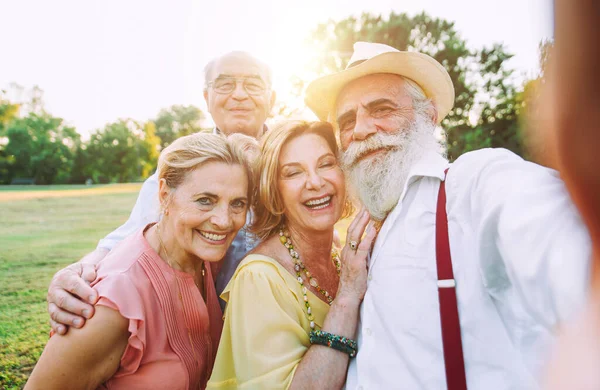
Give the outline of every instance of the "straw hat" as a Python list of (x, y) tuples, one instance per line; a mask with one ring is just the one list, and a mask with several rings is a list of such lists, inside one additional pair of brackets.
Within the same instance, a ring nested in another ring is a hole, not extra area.
[(450, 76), (442, 65), (430, 56), (421, 53), (401, 51), (384, 44), (363, 42), (355, 42), (354, 47), (354, 52), (345, 70), (337, 73), (319, 78), (309, 84), (306, 91), (305, 101), (307, 105), (321, 120), (326, 121), (336, 102), (338, 95), (344, 86), (356, 79), (370, 74), (385, 73), (397, 74), (412, 80), (420, 86), (428, 98), (432, 100), (438, 112), (438, 124), (445, 117), (452, 108), (454, 103), (454, 88)]

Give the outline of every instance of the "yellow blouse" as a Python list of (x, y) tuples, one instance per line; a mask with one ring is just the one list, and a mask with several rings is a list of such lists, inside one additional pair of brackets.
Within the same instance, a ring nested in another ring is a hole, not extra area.
[[(291, 274), (275, 260), (266, 256), (253, 254), (247, 256), (239, 265), (234, 275), (221, 296), (227, 303), (223, 330), (213, 371), (206, 389), (287, 389), (291, 383), (297, 366), (310, 346), (309, 338), (310, 326), (301, 288), (295, 276)], [(321, 328), (330, 306), (308, 290), (308, 297), (317, 330)]]

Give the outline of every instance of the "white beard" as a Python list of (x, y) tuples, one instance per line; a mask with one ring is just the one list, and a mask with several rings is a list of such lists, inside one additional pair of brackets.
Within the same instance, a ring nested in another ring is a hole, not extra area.
[[(342, 167), (345, 172), (349, 191), (357, 197), (370, 213), (373, 219), (381, 221), (396, 206), (413, 165), (428, 152), (443, 155), (442, 149), (434, 134), (435, 126), (425, 115), (415, 113), (415, 121), (406, 129), (402, 129), (393, 134), (378, 132), (359, 142), (357, 141), (352, 142), (346, 151), (342, 153)], [(359, 157), (366, 153), (386, 147), (389, 151), (357, 161)]]

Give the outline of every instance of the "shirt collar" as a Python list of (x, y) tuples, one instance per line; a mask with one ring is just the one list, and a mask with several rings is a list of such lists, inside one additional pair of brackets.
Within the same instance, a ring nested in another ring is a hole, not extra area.
[(409, 182), (412, 178), (425, 177), (435, 177), (443, 180), (445, 176), (444, 170), (449, 167), (449, 161), (440, 155), (440, 154), (432, 152), (426, 152), (423, 156), (414, 163), (409, 172), (408, 180)]
[(427, 152), (412, 166), (398, 202), (388, 215), (379, 233), (370, 261), (370, 266), (372, 267), (389, 232), (400, 214), (402, 208), (402, 204), (405, 197), (411, 184), (423, 177), (432, 177), (437, 178), (441, 181), (445, 176), (445, 171), (449, 164), (447, 160), (439, 154), (432, 152)]
[(430, 152), (426, 152), (421, 158), (416, 161), (411, 168), (400, 197), (398, 203), (392, 212), (397, 208), (397, 205), (401, 203), (406, 195), (409, 186), (422, 177), (434, 177), (444, 181), (445, 175), (445, 171), (449, 164), (448, 160), (447, 160), (438, 153)]

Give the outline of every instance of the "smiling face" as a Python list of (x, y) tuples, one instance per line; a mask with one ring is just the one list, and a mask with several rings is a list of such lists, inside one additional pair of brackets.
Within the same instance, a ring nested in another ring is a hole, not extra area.
[(442, 154), (440, 146), (434, 134), (436, 118), (434, 105), (422, 93), (401, 77), (393, 74), (373, 74), (354, 80), (345, 86), (339, 95), (336, 107), (336, 120), (343, 151), (341, 161), (351, 187), (374, 219), (381, 220), (396, 206), (414, 164), (427, 155)]
[[(244, 53), (231, 53), (216, 60), (207, 76), (209, 85), (205, 91), (204, 96), (210, 113), (217, 127), (226, 134), (242, 133), (258, 139), (262, 133), (264, 124), (274, 103), (275, 95), (271, 88), (267, 69), (255, 59)], [(224, 84), (233, 84), (234, 88), (229, 92), (225, 93), (219, 92), (230, 88), (218, 88)], [(262, 92), (256, 94), (257, 90)]]
[(170, 189), (162, 179), (160, 186), (161, 199), (166, 206), (165, 215), (160, 225), (166, 225), (164, 231), (164, 239), (172, 259), (195, 257), (212, 262), (221, 260), (241, 227), (245, 224), (248, 207), (248, 180), (244, 168), (239, 165), (232, 165), (222, 162), (208, 162), (187, 173), (182, 183), (174, 190)]
[(279, 158), (279, 168), (278, 187), (285, 211), (288, 226), (293, 228), (307, 230), (331, 230), (342, 214), (345, 201), (345, 183), (343, 174), (338, 164), (335, 154), (322, 136), (312, 133), (306, 133), (288, 141), (282, 148)]
[[(340, 139), (343, 151), (347, 149), (352, 143), (359, 143), (365, 140), (370, 136), (379, 132), (393, 134), (408, 129), (414, 118), (414, 111), (413, 102), (405, 87), (405, 82), (400, 76), (392, 74), (372, 74), (352, 81), (340, 92), (336, 106), (336, 120), (340, 133)], [(385, 149), (371, 151), (357, 158), (366, 158), (385, 153)]]

